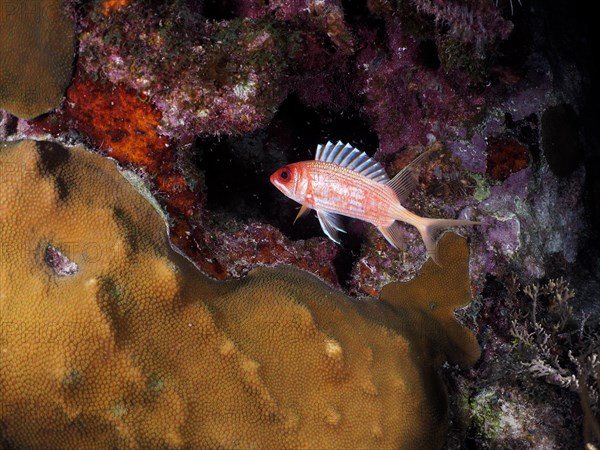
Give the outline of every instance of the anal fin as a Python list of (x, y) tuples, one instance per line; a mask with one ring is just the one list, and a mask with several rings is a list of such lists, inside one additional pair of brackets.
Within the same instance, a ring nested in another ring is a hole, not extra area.
[(382, 234), (392, 246), (398, 249), (405, 250), (406, 246), (402, 233), (401, 225), (395, 220), (391, 225), (386, 227), (382, 226), (378, 226), (379, 230)]
[(324, 232), (330, 239), (339, 244), (341, 243), (338, 236), (338, 232), (345, 232), (342, 223), (340, 215), (323, 211), (317, 211), (317, 216), (319, 220), (321, 226)]

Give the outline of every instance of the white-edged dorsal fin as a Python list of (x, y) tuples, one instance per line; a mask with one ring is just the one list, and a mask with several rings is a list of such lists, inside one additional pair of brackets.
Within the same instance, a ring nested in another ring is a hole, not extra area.
[(414, 169), (415, 169), (416, 165), (422, 162), (433, 155), (438, 148), (433, 148), (423, 153), (417, 157), (406, 166), (396, 175), (386, 183), (394, 190), (397, 195), (400, 202), (403, 202), (417, 186), (417, 176)]
[(334, 145), (332, 142), (328, 141), (324, 146), (319, 144), (317, 148), (317, 152), (315, 156), (315, 160), (323, 161), (327, 161), (328, 158), (332, 151), (334, 147)]
[(387, 182), (389, 179), (382, 165), (364, 153), (348, 144), (343, 144), (340, 140), (335, 145), (329, 141), (325, 146), (318, 145), (315, 160), (333, 163), (342, 167), (345, 167), (375, 181), (382, 182)]
[(343, 148), (344, 146), (342, 142), (338, 140), (338, 142), (328, 153), (328, 155), (326, 159), (327, 162), (332, 162), (332, 164), (337, 157), (339, 153)]
[(323, 148), (323, 145), (319, 144), (318, 143), (315, 156), (315, 160), (320, 160)]

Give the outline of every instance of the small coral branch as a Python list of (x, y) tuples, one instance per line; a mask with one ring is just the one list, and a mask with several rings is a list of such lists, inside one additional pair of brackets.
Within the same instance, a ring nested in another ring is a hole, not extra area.
[(571, 303), (576, 294), (563, 278), (550, 280), (544, 285), (532, 284), (522, 288), (528, 307), (521, 318), (512, 320), (510, 332), (513, 338), (513, 351), (519, 357), (524, 372), (537, 379), (542, 379), (547, 383), (571, 390), (579, 394), (584, 417), (584, 442), (591, 444), (594, 440), (600, 442), (600, 426), (598, 420), (600, 409), (600, 321), (592, 322), (587, 315), (576, 321)]

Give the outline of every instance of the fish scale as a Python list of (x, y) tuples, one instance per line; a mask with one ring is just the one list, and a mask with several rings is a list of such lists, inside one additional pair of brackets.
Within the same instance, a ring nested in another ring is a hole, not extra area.
[[(398, 202), (396, 194), (387, 186), (374, 181), (346, 168), (338, 166), (333, 163), (329, 163), (317, 161), (310, 161), (306, 164), (310, 174), (309, 182), (313, 190), (314, 205), (313, 209), (321, 209), (326, 211), (372, 222), (389, 223), (395, 219), (390, 215), (382, 214), (381, 209), (369, 208), (365, 198), (370, 197), (373, 203), (380, 205), (393, 204)], [(362, 207), (358, 207), (348, 200), (353, 199), (362, 202)], [(357, 192), (357, 195), (351, 195), (349, 191)]]

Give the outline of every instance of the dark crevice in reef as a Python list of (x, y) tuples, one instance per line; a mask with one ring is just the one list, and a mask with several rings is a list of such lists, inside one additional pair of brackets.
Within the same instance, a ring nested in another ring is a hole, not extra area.
[(579, 138), (581, 130), (579, 117), (571, 105), (562, 102), (561, 104), (548, 108), (544, 112), (542, 116), (542, 145), (546, 159), (551, 170), (557, 177), (565, 177), (570, 175), (580, 166), (582, 149)]
[(346, 21), (347, 20), (352, 19), (367, 18), (371, 15), (366, 0), (342, 0), (342, 5)]
[[(6, 114), (6, 121), (4, 125), (5, 131), (5, 136), (3, 137), (9, 137), (17, 132), (18, 126), (18, 118), (15, 116), (8, 114)], [(0, 119), (0, 125), (2, 124)]]
[(422, 66), (430, 70), (434, 71), (439, 69), (441, 65), (441, 60), (440, 62), (437, 46), (433, 39), (428, 39), (420, 42), (418, 48), (418, 59)]
[[(370, 12), (366, 0), (342, 0), (342, 7), (344, 14), (344, 21), (354, 30), (354, 34), (359, 37), (354, 43), (357, 50), (369, 46), (376, 48), (385, 48), (387, 39), (385, 31), (385, 22), (383, 18)], [(367, 32), (372, 33), (368, 39), (361, 39), (360, 36)]]
[[(336, 113), (326, 110), (319, 110), (305, 107), (295, 95), (290, 95), (282, 104), (270, 124), (265, 128), (244, 136), (211, 137), (201, 138), (195, 142), (195, 163), (205, 174), (207, 209), (223, 219), (232, 218), (243, 222), (256, 221), (271, 224), (279, 229), (292, 240), (305, 239), (324, 236), (314, 212), (292, 224), (300, 206), (279, 192), (268, 180), (274, 171), (288, 163), (312, 159), (317, 145), (331, 140), (347, 142), (372, 155), (378, 147), (378, 138), (368, 128), (357, 113)], [(347, 220), (348, 232), (342, 236), (343, 244), (334, 263), (342, 286), (350, 278), (350, 272), (361, 245), (363, 227)]]
[[(500, 42), (497, 49), (492, 55), (493, 61), (491, 61), (498, 69), (501, 67), (508, 68), (524, 76), (527, 68), (527, 61), (531, 54), (532, 47), (531, 28), (531, 22), (536, 19), (531, 16), (526, 7), (514, 1), (513, 2), (513, 12), (507, 11), (510, 2), (503, 2), (504, 10), (503, 16), (514, 24), (513, 29), (507, 39)], [(497, 72), (494, 68), (492, 71)]]
[(202, 13), (205, 18), (218, 21), (225, 20), (230, 20), (236, 18), (236, 2), (233, 0), (204, 0), (202, 4)]

